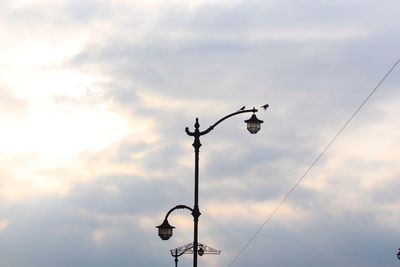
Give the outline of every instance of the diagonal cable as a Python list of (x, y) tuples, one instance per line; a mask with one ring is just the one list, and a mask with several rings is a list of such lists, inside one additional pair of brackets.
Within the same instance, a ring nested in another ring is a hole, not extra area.
[(229, 264), (228, 267), (231, 267), (243, 253), (260, 232), (264, 227), (271, 219), (289, 197), (308, 174), (332, 145), (342, 133), (344, 130), (363, 107), (386, 79), (396, 67), (400, 63), (400, 59), (399, 57), (389, 70), (364, 100), (352, 114), (349, 118), (332, 139), (316, 158), (310, 166), (283, 198), (276, 206), (261, 225), (246, 243), (236, 256), (233, 259)]

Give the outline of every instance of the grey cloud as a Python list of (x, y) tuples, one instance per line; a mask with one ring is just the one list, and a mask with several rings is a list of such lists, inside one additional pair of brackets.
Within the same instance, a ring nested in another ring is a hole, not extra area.
[[(323, 265), (334, 266), (342, 266), (348, 264), (352, 266), (378, 266), (383, 263), (391, 267), (396, 261), (393, 251), (399, 234), (381, 225), (373, 223), (370, 213), (358, 212), (346, 213), (339, 217), (331, 214), (328, 207), (322, 206), (308, 210), (313, 213), (313, 217), (305, 222), (294, 219), (282, 221), (279, 211), (257, 236), (233, 266), (249, 265), (256, 266), (265, 266), (266, 262), (276, 266), (319, 266)], [(219, 241), (218, 248), (224, 250), (220, 260), (221, 265), (226, 266), (236, 257), (240, 250), (263, 222), (258, 225), (245, 223), (246, 218), (238, 218), (235, 220), (213, 221), (211, 229), (206, 229)]]
[(72, 1), (68, 2), (63, 10), (66, 14), (70, 15), (72, 19), (70, 19), (76, 23), (87, 23), (93, 20), (106, 19), (110, 19), (114, 11), (112, 6), (109, 2), (105, 1), (101, 1), (95, 0), (97, 1), (87, 1), (83, 2), (77, 1)]
[[(296, 226), (297, 230), (295, 232), (291, 230), (280, 227), (275, 224), (266, 229), (240, 258), (235, 266), (239, 266), (245, 263), (254, 266), (264, 266), (266, 261), (272, 265), (293, 266), (319, 266), (323, 265), (336, 266), (342, 266), (346, 265), (357, 266), (378, 266), (382, 264), (390, 266), (395, 264), (396, 259), (394, 257), (392, 247), (395, 246), (395, 241), (391, 232), (381, 227), (374, 225), (365, 226), (366, 222), (362, 220), (362, 216), (357, 214), (358, 219), (354, 221), (346, 217), (339, 220), (328, 217), (318, 221), (310, 223), (311, 228), (306, 229), (301, 226)], [(260, 250), (264, 251), (264, 256), (262, 259), (256, 256)], [(280, 255), (278, 258), (273, 255)]]
[[(91, 240), (91, 235), (96, 226), (102, 226), (97, 223), (91, 226), (89, 225), (90, 221), (85, 221), (79, 226), (74, 226), (72, 221), (76, 219), (73, 215), (64, 212), (64, 216), (70, 216), (63, 219), (63, 222), (69, 222), (69, 225), (60, 225), (45, 227), (40, 223), (35, 220), (37, 218), (25, 217), (19, 218), (24, 220), (24, 226), (14, 228), (2, 234), (2, 262), (11, 266), (32, 266), (32, 264), (44, 266), (108, 266), (112, 263), (116, 266), (129, 266), (139, 264), (143, 266), (146, 264), (155, 264), (159, 265), (162, 262), (158, 259), (152, 259), (151, 255), (146, 253), (152, 250), (146, 246), (145, 242), (141, 242), (140, 239), (147, 240), (151, 239), (150, 237), (142, 236), (139, 231), (135, 233), (127, 231), (124, 236), (107, 242), (96, 247)], [(138, 228), (133, 224), (131, 229)], [(25, 227), (28, 225), (32, 227)]]
[[(275, 42), (258, 44), (248, 44), (237, 41), (232, 42), (206, 38), (194, 41), (181, 41), (173, 44), (163, 40), (140, 46), (133, 44), (113, 44), (109, 47), (100, 48), (85, 52), (77, 58), (78, 62), (103, 62), (107, 72), (113, 75), (116, 84), (110, 87), (109, 92), (126, 105), (125, 99), (134, 98), (134, 91), (148, 90), (183, 99), (220, 99), (237, 103), (237, 97), (250, 100), (261, 98), (274, 100), (278, 108), (289, 101), (297, 113), (323, 109), (327, 115), (334, 104), (338, 105), (336, 109), (352, 107), (360, 100), (359, 94), (365, 94), (378, 80), (364, 74), (360, 83), (351, 78), (360, 76), (360, 71), (354, 67), (362, 64), (368, 68), (365, 73), (376, 73), (378, 66), (366, 64), (361, 56), (355, 58), (358, 47), (364, 47), (366, 40), (360, 40), (353, 45), (289, 44)], [(307, 98), (303, 95), (299, 100), (297, 92), (306, 89), (311, 92)], [(117, 85), (120, 79), (126, 82), (120, 90)], [(323, 112), (318, 112), (321, 116), (318, 122), (326, 119)], [(128, 94), (133, 97), (120, 97)], [(132, 55), (127, 59), (126, 54)], [(317, 97), (319, 101), (312, 101)]]
[[(271, 103), (271, 109), (257, 115), (264, 123), (262, 131), (257, 136), (249, 136), (244, 127), (243, 118), (231, 120), (202, 139), (201, 158), (201, 197), (203, 201), (278, 201), (291, 187), (376, 83), (392, 62), (400, 42), (393, 30), (397, 24), (396, 3), (392, 0), (390, 8), (377, 10), (364, 2), (311, 3), (307, 1), (284, 3), (251, 1), (232, 7), (205, 6), (189, 14), (172, 9), (162, 13), (141, 41), (113, 37), (105, 42), (92, 44), (66, 64), (97, 75), (111, 77), (111, 82), (95, 84), (105, 92), (103, 97), (112, 99), (115, 107), (129, 110), (129, 117), (142, 116), (153, 120), (159, 140), (150, 145), (141, 140), (123, 139), (116, 145), (115, 152), (106, 162), (127, 163), (135, 153), (143, 152), (147, 155), (138, 163), (150, 174), (144, 178), (115, 173), (93, 178), (93, 182), (76, 184), (65, 198), (49, 197), (37, 200), (35, 206), (26, 202), (8, 207), (2, 216), (10, 219), (10, 227), (0, 232), (0, 258), (10, 266), (26, 267), (34, 265), (47, 266), (159, 266), (173, 263), (168, 251), (176, 242), (161, 243), (155, 233), (154, 224), (143, 230), (137, 222), (99, 218), (127, 215), (136, 218), (145, 215), (154, 218), (178, 204), (190, 204), (192, 200), (193, 166), (181, 166), (181, 160), (193, 161), (192, 139), (183, 132), (185, 126), (193, 127), (194, 119), (198, 115), (203, 129), (223, 115), (213, 109), (203, 110), (195, 105), (210, 99), (233, 109), (246, 105)], [(264, 266), (268, 264), (276, 266), (357, 266), (370, 267), (395, 265), (393, 249), (398, 246), (399, 233), (376, 222), (376, 216), (386, 212), (379, 210), (347, 212), (341, 210), (336, 218), (330, 211), (337, 208), (332, 201), (340, 196), (340, 190), (322, 192), (300, 187), (290, 198), (290, 204), (312, 213), (312, 219), (306, 222), (296, 220), (279, 225), (279, 211), (234, 266)], [(246, 223), (246, 218), (231, 222), (211, 221), (206, 209), (201, 217), (210, 219), (201, 235), (214, 237), (218, 244), (211, 244), (224, 252), (218, 259), (221, 266), (226, 265), (256, 229), (254, 222)], [(351, 26), (366, 31), (366, 35), (333, 39), (268, 38), (269, 31), (281, 31), (343, 30)], [(192, 103), (187, 108), (168, 111), (156, 106), (144, 106), (139, 96), (144, 91)], [(392, 79), (364, 112), (370, 124), (382, 118), (383, 113), (376, 113), (375, 104), (397, 94), (398, 77)], [(104, 11), (91, 11), (89, 6), (75, 3), (67, 12), (76, 13), (75, 19), (80, 23), (93, 19)], [(370, 195), (380, 205), (397, 200), (395, 183)], [(109, 229), (113, 231), (107, 242), (97, 247), (92, 244), (92, 232), (97, 229)], [(165, 173), (165, 177), (151, 177), (153, 169)], [(230, 188), (229, 183), (242, 183), (244, 187)], [(216, 147), (225, 144), (230, 148), (220, 151)], [(88, 216), (82, 216), (77, 210), (83, 211)], [(183, 232), (191, 229), (178, 229)]]
[[(0, 233), (2, 238), (0, 242), (2, 262), (14, 266), (22, 267), (36, 265), (45, 266), (107, 266), (111, 264), (115, 266), (148, 266), (161, 265), (164, 260), (160, 256), (155, 257), (151, 255), (155, 248), (156, 230), (153, 225), (148, 225), (151, 230), (151, 236), (139, 226), (137, 219), (142, 214), (157, 214), (165, 205), (164, 201), (160, 202), (160, 198), (171, 199), (170, 195), (166, 195), (168, 191), (173, 192), (179, 189), (179, 185), (170, 183), (164, 181), (162, 187), (158, 186), (151, 182), (132, 177), (101, 177), (92, 183), (79, 184), (74, 187), (71, 193), (63, 197), (42, 197), (7, 208), (7, 213), (2, 212), (10, 221), (9, 227)], [(104, 242), (95, 243), (92, 236), (96, 230), (110, 231)], [(118, 188), (118, 193), (108, 191), (104, 189), (107, 185), (112, 185)], [(130, 216), (136, 220), (120, 218), (120, 216)], [(174, 201), (180, 201), (179, 196)]]
[(28, 22), (35, 25), (43, 25), (47, 23), (60, 26), (63, 25), (88, 23), (99, 19), (100, 17), (104, 19), (110, 17), (113, 12), (112, 6), (108, 2), (102, 1), (91, 1), (79, 2), (73, 0), (58, 2), (50, 2), (22, 3), (13, 5), (6, 2), (2, 4), (2, 14), (7, 17), (7, 21), (19, 26)]

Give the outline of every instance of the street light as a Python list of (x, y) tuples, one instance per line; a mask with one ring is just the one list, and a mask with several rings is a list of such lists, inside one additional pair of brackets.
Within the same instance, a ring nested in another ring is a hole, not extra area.
[(168, 221), (169, 220), (164, 220), (162, 224), (158, 226), (155, 227), (158, 228), (158, 234), (162, 240), (167, 240), (172, 236), (173, 232), (173, 228), (175, 228), (175, 227), (170, 225)]
[(198, 254), (199, 256), (203, 256), (205, 252), (202, 246), (200, 246), (200, 248), (198, 250)]
[(400, 249), (399, 247), (399, 252), (397, 253), (397, 257), (400, 261)]
[(250, 119), (244, 121), (246, 122), (248, 131), (252, 134), (256, 134), (260, 129), (261, 127), (261, 123), (263, 123), (263, 121), (258, 119), (255, 114), (253, 114)]
[[(244, 106), (240, 110), (227, 115), (219, 120), (207, 129), (203, 131), (200, 131), (200, 125), (197, 117), (194, 125), (195, 129), (192, 133), (187, 126), (185, 129), (187, 135), (194, 137), (194, 141), (192, 145), (194, 148), (195, 153), (194, 186), (194, 204), (193, 209), (185, 205), (179, 205), (175, 207), (168, 211), (162, 224), (155, 227), (158, 228), (158, 234), (162, 240), (168, 240), (172, 236), (174, 227), (168, 223), (168, 217), (174, 210), (179, 209), (186, 209), (190, 211), (193, 217), (194, 222), (193, 247), (193, 267), (197, 267), (197, 260), (198, 252), (202, 253), (198, 247), (198, 224), (199, 216), (201, 215), (198, 203), (199, 187), (199, 153), (201, 145), (200, 136), (206, 135), (210, 132), (219, 124), (223, 121), (231, 117), (239, 114), (252, 112), (253, 113), (250, 119), (246, 120), (247, 128), (251, 134), (256, 134), (260, 130), (262, 121), (257, 118), (255, 113), (259, 111), (255, 108), (246, 110)], [(269, 105), (265, 105), (261, 107), (265, 110)]]

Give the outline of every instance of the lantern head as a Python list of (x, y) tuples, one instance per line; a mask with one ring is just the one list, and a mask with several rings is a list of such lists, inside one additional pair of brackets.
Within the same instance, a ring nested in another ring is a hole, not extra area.
[(261, 127), (261, 123), (263, 123), (263, 121), (258, 119), (254, 113), (249, 120), (245, 120), (246, 125), (247, 123), (247, 127), (248, 131), (252, 134), (256, 134), (259, 131)]
[(175, 227), (170, 225), (168, 221), (169, 220), (164, 220), (162, 224), (158, 226), (155, 227), (158, 228), (158, 234), (162, 240), (167, 240), (172, 236), (173, 232), (173, 228), (175, 228)]
[(205, 252), (202, 246), (200, 246), (200, 248), (198, 250), (198, 254), (199, 256), (203, 256)]

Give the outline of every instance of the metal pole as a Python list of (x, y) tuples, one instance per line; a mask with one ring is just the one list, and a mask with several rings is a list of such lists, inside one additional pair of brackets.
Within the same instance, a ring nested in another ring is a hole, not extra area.
[(175, 249), (175, 267), (179, 266), (178, 265), (178, 249)]
[(194, 227), (193, 250), (193, 267), (197, 267), (198, 244), (198, 219), (200, 215), (199, 205), (199, 151), (201, 146), (200, 139), (200, 135), (201, 135), (199, 130), (200, 124), (199, 126), (198, 118), (196, 118), (194, 137), (194, 141), (193, 145), (195, 152), (195, 170), (194, 193), (194, 206), (193, 211), (194, 223)]

